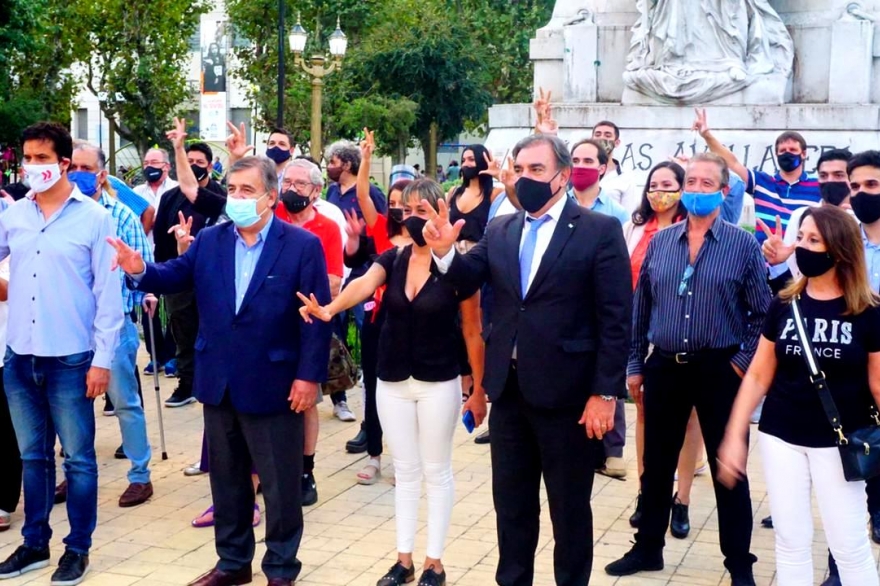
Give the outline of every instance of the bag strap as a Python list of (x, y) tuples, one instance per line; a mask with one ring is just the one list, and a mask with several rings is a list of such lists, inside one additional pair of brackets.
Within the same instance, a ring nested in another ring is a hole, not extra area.
[(839, 412), (829, 390), (824, 372), (820, 371), (806, 330), (798, 301), (799, 295), (791, 299), (792, 310), (802, 353), (810, 374), (810, 380), (818, 394), (828, 421), (838, 436), (838, 445), (844, 445), (849, 442), (843, 434)]

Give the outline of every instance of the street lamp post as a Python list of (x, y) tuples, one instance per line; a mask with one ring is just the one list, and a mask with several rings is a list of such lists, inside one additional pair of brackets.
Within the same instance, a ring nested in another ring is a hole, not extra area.
[(284, 127), (284, 97), (285, 75), (285, 46), (284, 42), (285, 30), (285, 0), (278, 0), (278, 54), (277, 108), (276, 127), (280, 129)]
[(309, 33), (301, 26), (299, 17), (289, 37), (290, 47), (295, 56), (295, 66), (301, 68), (311, 79), (312, 91), (311, 130), (310, 153), (316, 161), (320, 161), (322, 157), (322, 141), (321, 137), (322, 119), (322, 104), (323, 78), (340, 68), (347, 48), (347, 39), (340, 27), (339, 18), (336, 29), (329, 38), (329, 44), (332, 60), (326, 65), (327, 60), (323, 55), (317, 54), (311, 56), (307, 63), (302, 56)]

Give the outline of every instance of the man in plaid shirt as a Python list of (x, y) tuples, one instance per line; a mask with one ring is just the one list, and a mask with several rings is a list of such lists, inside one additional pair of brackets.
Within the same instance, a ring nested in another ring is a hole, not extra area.
[[(149, 466), (151, 450), (146, 431), (145, 416), (139, 392), (136, 358), (140, 341), (136, 324), (137, 316), (136, 309), (143, 301), (144, 293), (130, 290), (125, 284), (123, 274), (120, 270), (120, 283), (124, 311), (129, 318), (125, 320), (111, 366), (111, 376), (107, 394), (115, 407), (115, 413), (119, 421), (122, 438), (124, 456), (130, 460), (131, 466), (128, 476), (130, 485), (119, 499), (119, 507), (129, 507), (141, 504), (153, 495)], [(105, 155), (99, 147), (79, 142), (74, 149), (68, 178), (79, 187), (83, 194), (94, 199), (97, 203), (110, 211), (115, 224), (118, 237), (131, 247), (139, 252), (147, 262), (152, 262), (153, 254), (140, 220), (133, 211), (112, 197), (112, 187), (108, 181)]]

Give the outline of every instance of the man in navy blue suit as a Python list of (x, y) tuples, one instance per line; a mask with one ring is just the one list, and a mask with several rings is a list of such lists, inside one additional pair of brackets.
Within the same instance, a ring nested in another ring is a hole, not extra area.
[[(267, 513), (266, 545), (262, 568), (271, 586), (291, 586), (302, 568), (296, 556), (302, 536), (301, 479), (303, 439), (303, 413), (315, 403), (319, 383), (326, 381), (331, 329), (324, 323), (305, 324), (299, 317), (296, 291), (314, 292), (320, 303), (330, 303), (330, 292), (320, 239), (303, 230), (273, 219), (272, 211), (278, 200), (275, 165), (264, 157), (245, 157), (229, 168), (226, 213), (233, 221), (201, 231), (184, 255), (164, 263), (145, 264), (138, 253), (119, 240), (111, 242), (117, 251), (117, 262), (139, 289), (163, 295), (194, 288), (200, 319), (196, 350), (194, 396), (203, 404), (215, 514), (215, 538), (219, 561), (213, 569), (190, 584), (197, 586), (227, 586), (251, 583), (254, 550), (252, 464), (261, 478)], [(176, 227), (178, 240), (190, 240), (184, 222)]]

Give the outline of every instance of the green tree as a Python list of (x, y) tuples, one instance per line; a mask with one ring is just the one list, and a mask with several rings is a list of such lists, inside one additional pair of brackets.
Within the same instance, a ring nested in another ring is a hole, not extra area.
[(162, 142), (174, 115), (185, 109), (196, 96), (186, 83), (190, 56), (190, 38), (197, 29), (201, 15), (209, 10), (208, 0), (152, 0), (148, 2), (125, 0), (73, 0), (70, 4), (77, 18), (71, 23), (76, 33), (76, 53), (85, 72), (85, 82), (90, 91), (99, 97), (102, 113), (109, 119), (115, 120), (118, 134), (133, 143), (140, 155), (156, 142)]
[(362, 49), (360, 76), (365, 83), (373, 82), (381, 94), (403, 96), (418, 104), (413, 130), (426, 154), (426, 171), (430, 177), (435, 174), (437, 147), (440, 141), (452, 139), (464, 130), (466, 121), (481, 120), (491, 102), (491, 95), (481, 84), (484, 74), (477, 47), (460, 19), (441, 5), (415, 0), (399, 0), (387, 6), (387, 17), (372, 33)]
[(337, 130), (344, 136), (356, 136), (365, 126), (373, 131), (378, 154), (391, 156), (394, 164), (402, 163), (406, 157), (408, 147), (412, 146), (412, 131), (418, 109), (418, 103), (406, 98), (389, 98), (382, 96), (371, 98), (358, 98), (339, 107)]
[[(284, 126), (300, 146), (305, 147), (309, 140), (311, 108), (310, 103), (311, 87), (309, 78), (294, 63), (294, 56), (289, 48), (287, 35), (299, 16), (310, 36), (303, 55), (324, 54), (328, 51), (327, 38), (336, 27), (337, 16), (349, 40), (349, 47), (356, 46), (363, 34), (370, 26), (381, 0), (364, 0), (357, 2), (338, 0), (285, 0), (285, 27), (284, 50), (285, 59)], [(276, 126), (277, 108), (278, 50), (278, 0), (227, 0), (226, 7), (235, 31), (236, 40), (234, 52), (237, 61), (231, 73), (241, 78), (247, 88), (247, 95), (256, 112), (255, 127), (265, 131)], [(337, 95), (351, 96), (345, 72), (347, 66), (325, 79), (324, 98), (325, 104), (338, 104), (347, 101), (336, 99)], [(324, 135), (328, 136), (335, 129), (334, 118), (329, 108), (324, 108)]]
[(72, 54), (71, 38), (67, 30), (67, 24), (74, 14), (65, 0), (1, 0), (0, 5), (0, 73), (0, 135), (0, 144), (18, 145), (22, 130), (27, 126), (41, 120), (51, 120), (69, 125), (76, 80), (71, 72)]

